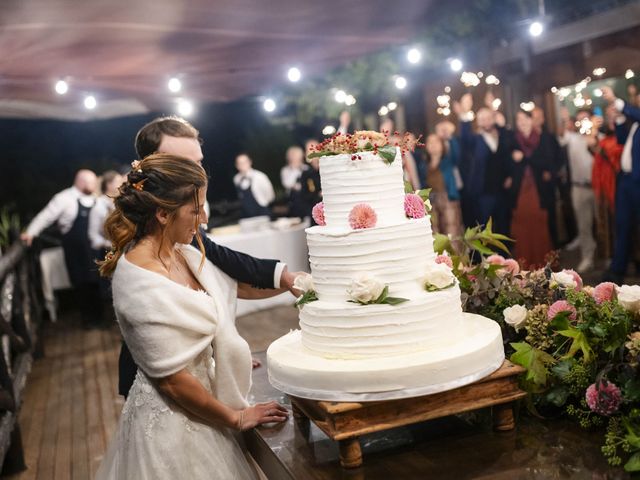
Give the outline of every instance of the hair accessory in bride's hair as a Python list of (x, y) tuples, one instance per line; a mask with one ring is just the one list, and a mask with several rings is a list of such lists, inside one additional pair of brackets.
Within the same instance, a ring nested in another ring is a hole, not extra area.
[(115, 254), (115, 250), (111, 249), (105, 255), (104, 261), (106, 262), (110, 261), (114, 258)]
[(131, 184), (133, 188), (140, 192), (144, 190), (143, 189), (144, 184), (147, 180), (147, 178), (145, 178), (137, 182)]
[(131, 162), (132, 171), (133, 170), (139, 173), (142, 173), (142, 169), (140, 167), (141, 161), (139, 160), (135, 160)]

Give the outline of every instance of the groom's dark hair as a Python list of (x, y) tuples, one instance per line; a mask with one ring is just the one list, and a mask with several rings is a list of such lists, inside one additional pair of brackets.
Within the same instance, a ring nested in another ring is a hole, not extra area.
[(174, 137), (193, 138), (203, 143), (199, 135), (199, 131), (184, 119), (176, 116), (165, 116), (156, 118), (142, 127), (138, 132), (135, 138), (135, 148), (139, 159), (142, 159), (152, 154), (157, 153), (162, 140), (163, 135)]

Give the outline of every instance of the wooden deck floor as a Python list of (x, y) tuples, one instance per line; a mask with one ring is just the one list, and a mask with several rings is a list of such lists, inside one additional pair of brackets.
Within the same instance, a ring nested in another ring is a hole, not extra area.
[[(27, 470), (16, 475), (1, 477), (8, 480), (86, 480), (92, 478), (99, 465), (109, 440), (114, 432), (124, 402), (117, 392), (117, 365), (120, 346), (120, 336), (117, 326), (106, 330), (84, 330), (65, 317), (59, 322), (45, 328), (45, 357), (35, 361), (28, 379), (19, 420), (22, 432)], [(253, 351), (263, 349), (272, 341), (297, 326), (297, 312), (295, 308), (281, 307), (238, 318), (238, 329), (247, 340)]]

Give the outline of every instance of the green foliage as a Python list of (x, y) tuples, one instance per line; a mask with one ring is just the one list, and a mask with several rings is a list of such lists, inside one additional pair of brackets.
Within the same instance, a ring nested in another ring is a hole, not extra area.
[(12, 236), (18, 234), (20, 230), (20, 220), (18, 214), (14, 212), (8, 207), (5, 206), (0, 209), (0, 248), (8, 247), (12, 240)]
[(543, 351), (533, 347), (525, 342), (511, 343), (511, 347), (516, 351), (511, 355), (510, 360), (514, 363), (522, 366), (527, 369), (525, 381), (531, 382), (538, 387), (544, 386), (547, 382), (547, 378), (549, 374), (548, 366), (552, 365), (556, 362), (552, 356)]
[(399, 297), (392, 297), (388, 295), (389, 288), (387, 284), (377, 299), (369, 302), (365, 302), (353, 300), (348, 301), (352, 303), (356, 303), (361, 305), (380, 304), (399, 305), (397, 304), (403, 303), (409, 300), (405, 298)]
[(318, 299), (316, 292), (312, 290), (308, 290), (302, 295), (297, 299), (294, 305), (299, 308), (301, 308), (306, 304), (315, 301), (319, 300)]

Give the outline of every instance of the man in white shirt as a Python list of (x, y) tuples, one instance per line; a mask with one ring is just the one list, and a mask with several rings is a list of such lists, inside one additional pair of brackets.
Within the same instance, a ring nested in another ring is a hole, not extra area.
[[(632, 239), (633, 230), (638, 228), (640, 224), (640, 109), (632, 104), (616, 97), (611, 87), (606, 86), (602, 88), (604, 98), (620, 112), (620, 116), (616, 120), (616, 132), (618, 143), (624, 145), (621, 157), (621, 169), (617, 179), (615, 209), (615, 239), (613, 256), (607, 279), (619, 284), (623, 282), (633, 244)], [(626, 125), (627, 119), (632, 122), (630, 127)]]
[(350, 132), (349, 131), (349, 126), (351, 122), (351, 116), (349, 111), (345, 110), (340, 113), (339, 120), (340, 125), (339, 126), (337, 130), (337, 132), (342, 134), (345, 135)]
[(275, 198), (275, 193), (272, 185), (266, 174), (252, 168), (252, 161), (248, 155), (241, 154), (236, 157), (235, 166), (239, 173), (235, 175), (233, 180), (242, 204), (242, 217), (247, 218), (264, 215), (270, 215), (269, 205)]
[(71, 283), (76, 293), (76, 303), (79, 308), (85, 328), (102, 322), (102, 307), (99, 294), (97, 269), (88, 234), (89, 215), (96, 202), (95, 192), (97, 185), (97, 177), (93, 171), (82, 169), (77, 172), (73, 186), (62, 191), (55, 195), (46, 206), (31, 222), (20, 238), (29, 246), (35, 237), (52, 224), (56, 223), (63, 236), (62, 240), (65, 262)]
[[(559, 137), (559, 141), (562, 146), (566, 146), (571, 179), (571, 194), (573, 207), (577, 225), (578, 235), (566, 248), (571, 249), (580, 248), (581, 254), (581, 260), (576, 270), (582, 272), (590, 270), (593, 266), (596, 243), (592, 233), (595, 208), (595, 200), (591, 184), (592, 174), (593, 156), (589, 149), (589, 136), (566, 129), (564, 133)], [(579, 111), (576, 116), (576, 122), (580, 123), (589, 119), (590, 115), (589, 111)]]
[(284, 188), (287, 195), (291, 194), (292, 190), (300, 190), (296, 186), (302, 173), (307, 167), (304, 163), (304, 156), (305, 158), (304, 150), (299, 146), (295, 145), (289, 147), (286, 152), (286, 158), (287, 164), (281, 169), (280, 173), (281, 183)]

